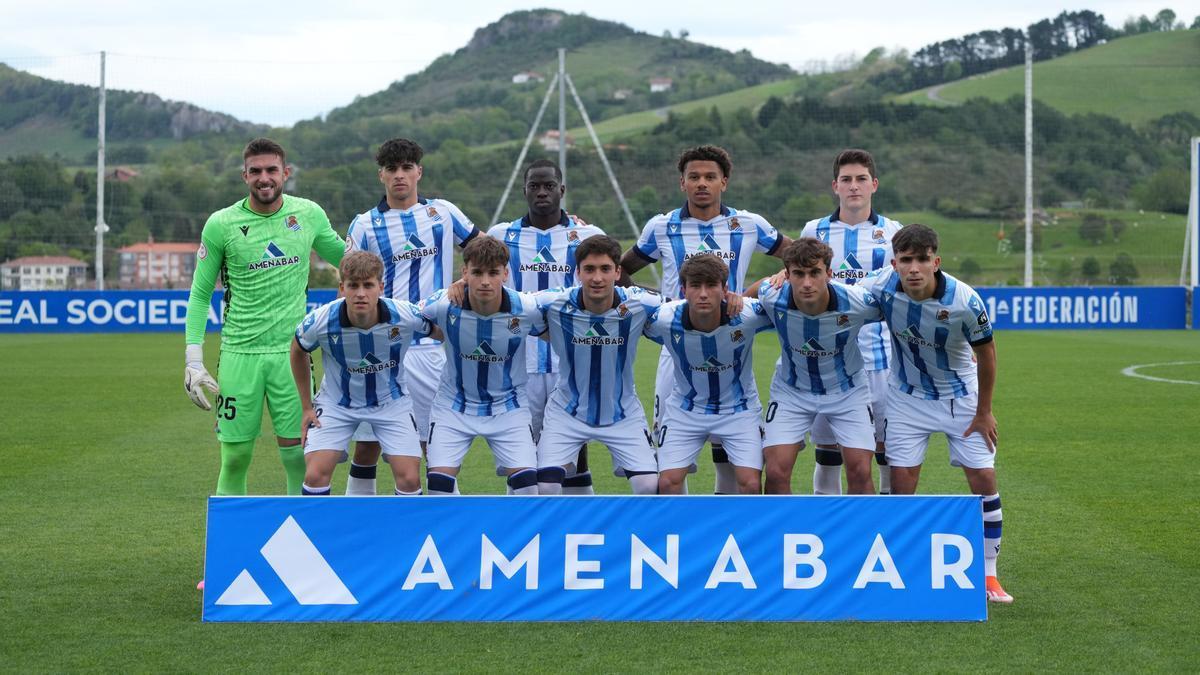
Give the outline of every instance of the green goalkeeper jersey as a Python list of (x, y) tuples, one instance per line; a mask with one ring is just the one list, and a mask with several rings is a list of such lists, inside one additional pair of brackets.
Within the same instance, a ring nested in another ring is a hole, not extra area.
[(345, 246), (332, 227), (323, 209), (312, 201), (284, 194), (281, 207), (274, 214), (262, 215), (248, 208), (248, 198), (212, 214), (204, 226), (189, 301), (186, 324), (186, 344), (202, 344), (212, 293), (219, 274), (226, 291), (222, 349), (242, 353), (288, 352), (294, 332), (306, 313), (310, 250), (314, 250), (330, 264), (339, 265)]

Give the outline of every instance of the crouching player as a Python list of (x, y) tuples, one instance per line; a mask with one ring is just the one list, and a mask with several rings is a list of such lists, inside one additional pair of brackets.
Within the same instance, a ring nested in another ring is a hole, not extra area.
[[(394, 474), (396, 495), (420, 495), (420, 443), (404, 379), (403, 358), (413, 338), (440, 334), (411, 303), (382, 298), (383, 260), (373, 253), (358, 251), (347, 254), (340, 263), (342, 297), (309, 313), (297, 329), (290, 356), (292, 373), (303, 407), (301, 435), (305, 451), (306, 470), (303, 487), (304, 495), (328, 495), (335, 464), (346, 461), (348, 443), (361, 422), (371, 424)], [(309, 353), (318, 347), (322, 349), (323, 380), (315, 401), (311, 395)]]
[(658, 490), (657, 464), (643, 409), (634, 387), (633, 374), (637, 344), (650, 313), (660, 307), (659, 295), (636, 288), (615, 288), (620, 274), (621, 243), (603, 234), (585, 239), (575, 251), (575, 275), (581, 285), (571, 288), (547, 291), (537, 297), (548, 327), (542, 338), (548, 340), (558, 359), (560, 372), (557, 384), (546, 405), (545, 422), (537, 448), (539, 494), (562, 494), (565, 476), (574, 473), (574, 461), (581, 445), (595, 439), (609, 447), (615, 466), (622, 467), (634, 494), (655, 494)]
[(893, 267), (863, 281), (880, 303), (892, 338), (896, 357), (891, 371), (886, 436), (887, 461), (892, 467), (892, 493), (902, 495), (915, 493), (930, 436), (940, 432), (947, 436), (951, 465), (962, 467), (972, 493), (982, 497), (984, 528), (984, 558), (987, 599), (992, 602), (1012, 603), (1012, 597), (998, 583), (996, 567), (1001, 542), (1002, 516), (994, 466), (998, 427), (991, 410), (996, 375), (996, 356), (990, 320), (979, 296), (971, 287), (940, 270), (939, 241), (934, 229), (914, 223), (901, 229), (893, 238)]
[(762, 446), (761, 411), (753, 370), (752, 349), (756, 333), (773, 327), (762, 306), (757, 300), (747, 300), (741, 310), (729, 316), (724, 301), (729, 273), (727, 265), (713, 254), (700, 254), (689, 259), (680, 267), (679, 276), (685, 300), (663, 304), (647, 324), (643, 333), (669, 351), (673, 360), (674, 383), (657, 430), (659, 453), (659, 492), (665, 494), (681, 494), (688, 469), (710, 436), (723, 445), (735, 472), (739, 494), (761, 493)]
[(507, 475), (508, 494), (537, 495), (537, 459), (531, 424), (531, 416), (525, 394), (526, 370), (524, 340), (529, 335), (539, 336), (546, 328), (534, 296), (503, 287), (508, 276), (509, 250), (502, 242), (489, 236), (474, 238), (463, 251), (466, 292), (459, 307), (441, 290), (423, 303), (422, 314), (444, 332), (443, 348), (447, 357), (431, 413), (427, 460), (427, 486), (430, 495), (455, 494), (461, 465), (476, 435), (484, 438), (492, 451), (498, 475)]
[(858, 336), (864, 325), (882, 320), (879, 304), (871, 294), (861, 288), (833, 282), (830, 266), (834, 250), (817, 239), (802, 238), (791, 243), (784, 251), (785, 283), (778, 290), (765, 280), (759, 288), (759, 297), (778, 334), (782, 354), (770, 387), (770, 401), (765, 412), (764, 456), (767, 494), (790, 494), (793, 467), (805, 435), (811, 430), (819, 414), (828, 420), (844, 458), (851, 494), (874, 494), (870, 465), (874, 455), (874, 421)]

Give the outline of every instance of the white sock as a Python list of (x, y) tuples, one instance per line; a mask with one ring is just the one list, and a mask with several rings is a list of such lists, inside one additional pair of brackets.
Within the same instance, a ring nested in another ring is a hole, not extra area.
[(566, 477), (562, 484), (562, 494), (569, 495), (595, 495), (592, 477), (590, 471), (584, 471)]
[(817, 447), (814, 452), (816, 459), (813, 476), (813, 493), (817, 495), (842, 495), (841, 475), (843, 462), (840, 451), (836, 448), (827, 448)]
[(655, 473), (646, 473), (644, 474), (626, 475), (634, 495), (650, 495), (658, 493), (658, 475)]
[(411, 491), (405, 491), (395, 488), (394, 491), (394, 495), (399, 496), (418, 496), (422, 494), (422, 490), (419, 488), (415, 490)]
[(984, 554), (985, 576), (996, 576), (997, 559), (1001, 548), (1002, 522), (1002, 513), (999, 493), (991, 495), (982, 496), (984, 529)]
[(305, 483), (302, 486), (302, 494), (308, 496), (328, 496), (331, 491), (331, 486), (328, 485), (323, 487), (316, 488), (312, 487)]
[(345, 495), (363, 496), (376, 494), (376, 481), (377, 465), (361, 465), (351, 462)]
[(563, 482), (566, 472), (562, 467), (554, 466), (550, 467), (539, 468), (537, 472), (538, 486), (538, 494), (545, 495), (560, 495), (564, 493)]
[(876, 451), (876, 461), (879, 471), (879, 494), (891, 494), (890, 479), (891, 468), (887, 463), (884, 451)]
[(512, 495), (538, 495), (537, 469), (527, 468), (516, 472), (510, 475), (507, 480), (507, 494)]

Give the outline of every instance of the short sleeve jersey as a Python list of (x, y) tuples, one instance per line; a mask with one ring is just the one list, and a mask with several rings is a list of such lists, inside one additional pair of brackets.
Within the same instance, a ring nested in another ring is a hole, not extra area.
[(447, 356), (434, 405), (448, 407), (458, 412), (474, 416), (490, 416), (527, 406), (524, 392), (526, 379), (524, 340), (528, 335), (540, 335), (545, 329), (545, 322), (533, 295), (521, 293), (505, 288), (499, 311), (482, 317), (470, 309), (469, 295), (464, 297), (462, 306), (456, 306), (447, 299), (443, 290), (436, 293), (422, 305), (422, 315), (442, 328), (445, 339), (442, 344)]
[(692, 217), (686, 204), (681, 208), (653, 217), (648, 221), (634, 247), (635, 252), (649, 263), (661, 261), (663, 270), (661, 291), (665, 299), (682, 299), (679, 277), (679, 269), (687, 259), (702, 253), (711, 253), (721, 258), (729, 266), (728, 290), (737, 293), (744, 292), (744, 280), (752, 254), (756, 251), (773, 254), (783, 240), (777, 230), (761, 216), (747, 211), (741, 211), (722, 205), (720, 214), (711, 220), (703, 221)]
[(550, 342), (562, 365), (553, 398), (566, 412), (582, 422), (592, 426), (610, 425), (625, 419), (630, 410), (640, 409), (641, 404), (636, 393), (633, 374), (638, 342), (648, 317), (660, 306), (660, 295), (637, 288), (615, 288), (612, 306), (604, 313), (594, 314), (583, 308), (580, 287), (538, 293), (538, 303), (546, 319)]
[(363, 250), (377, 253), (384, 261), (384, 296), (417, 303), (453, 283), (454, 246), (465, 246), (479, 231), (457, 206), (445, 200), (420, 198), (409, 210), (390, 209), (384, 197), (376, 207), (355, 217), (349, 227), (346, 245), (347, 250)]
[(932, 298), (916, 302), (905, 294), (898, 274), (888, 267), (877, 275), (867, 278), (862, 284), (879, 302), (888, 326), (896, 354), (889, 378), (892, 386), (905, 393), (927, 399), (961, 398), (977, 392), (977, 369), (971, 347), (988, 343), (993, 339), (991, 322), (979, 294), (968, 285), (941, 271), (936, 273), (936, 286)]
[(315, 249), (329, 262), (336, 265), (340, 260), (343, 246), (321, 207), (306, 199), (284, 194), (281, 206), (273, 215), (261, 215), (250, 209), (246, 199), (212, 214), (204, 226), (197, 256), (198, 277), (202, 266), (217, 264), (226, 290), (221, 349), (241, 353), (259, 353), (286, 352), (296, 327), (305, 316), (311, 251)]
[(823, 311), (816, 315), (810, 315), (796, 307), (790, 283), (786, 283), (779, 289), (772, 288), (770, 283), (763, 282), (758, 296), (779, 336), (783, 358), (777, 363), (775, 381), (802, 391), (820, 395), (843, 392), (865, 384), (863, 360), (859, 347), (859, 331), (882, 320), (879, 304), (872, 295), (862, 288), (834, 282), (828, 284), (829, 301)]
[[(902, 228), (901, 224), (872, 211), (867, 221), (855, 224), (840, 221), (840, 210), (835, 210), (831, 215), (808, 222), (801, 232), (801, 237), (817, 238), (830, 246), (834, 252), (831, 264), (835, 280), (853, 286), (873, 271), (889, 266), (892, 258), (892, 237)], [(887, 369), (890, 355), (889, 342), (884, 334), (884, 327), (880, 324), (866, 327), (859, 335), (860, 349), (864, 357), (866, 369), (871, 371)]]
[(741, 312), (733, 317), (727, 317), (723, 306), (721, 322), (711, 333), (694, 329), (687, 311), (687, 301), (676, 301), (663, 304), (646, 324), (644, 334), (667, 349), (673, 358), (674, 384), (667, 405), (704, 414), (730, 414), (760, 408), (753, 368), (752, 350), (755, 336), (758, 332), (773, 328), (764, 306), (755, 300), (747, 299)]
[(403, 365), (404, 355), (413, 338), (429, 334), (430, 325), (414, 304), (382, 298), (379, 303), (380, 322), (368, 329), (360, 329), (351, 324), (344, 298), (340, 298), (311, 311), (296, 330), (295, 339), (301, 348), (309, 352), (319, 347), (322, 351), (323, 378), (317, 399), (346, 408), (374, 407), (406, 397)]
[[(604, 234), (603, 230), (594, 225), (578, 224), (564, 212), (560, 212), (559, 223), (545, 230), (532, 226), (527, 215), (509, 223), (501, 223), (490, 228), (487, 234), (503, 242), (509, 250), (509, 277), (506, 285), (520, 292), (535, 292), (574, 286), (575, 250), (581, 242), (589, 237)], [(555, 353), (545, 341), (531, 337), (526, 343), (526, 366), (529, 373), (557, 373), (558, 366)]]

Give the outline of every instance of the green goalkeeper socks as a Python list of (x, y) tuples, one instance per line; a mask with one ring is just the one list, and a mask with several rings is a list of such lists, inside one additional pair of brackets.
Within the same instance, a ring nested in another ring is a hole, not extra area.
[(299, 444), (292, 446), (279, 446), (280, 457), (286, 474), (288, 495), (301, 495), (306, 471), (303, 447)]
[(217, 486), (217, 495), (247, 495), (247, 476), (252, 457), (255, 443), (253, 440), (234, 443), (222, 442), (220, 446), (221, 460), (221, 466)]

